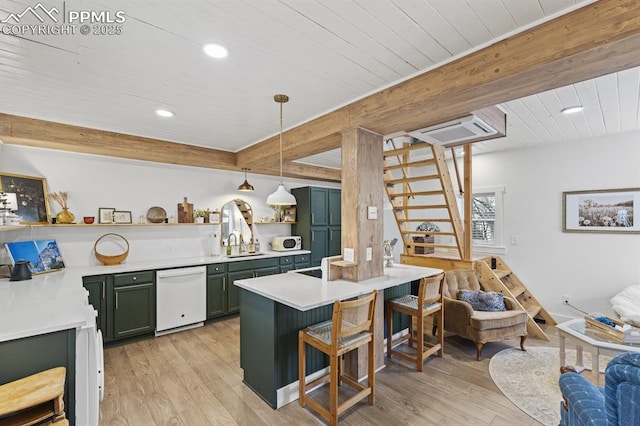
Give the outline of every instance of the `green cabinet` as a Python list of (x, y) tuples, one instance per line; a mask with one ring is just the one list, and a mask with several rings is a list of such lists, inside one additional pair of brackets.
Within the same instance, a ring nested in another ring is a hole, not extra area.
[(227, 285), (226, 264), (212, 264), (207, 266), (207, 319), (217, 317), (227, 313)]
[(312, 226), (310, 229), (310, 243), (308, 248), (311, 252), (311, 266), (319, 266), (322, 258), (329, 256), (329, 228), (325, 226)]
[(154, 271), (146, 271), (137, 273), (117, 274), (113, 276), (113, 340), (153, 332), (155, 328), (156, 311), (155, 306), (156, 299)]
[(306, 268), (310, 267), (310, 254), (301, 254), (299, 255), (295, 255), (294, 257), (294, 261), (295, 269), (299, 269)]
[(89, 302), (97, 312), (96, 324), (98, 329), (102, 330), (103, 339), (106, 343), (111, 340), (111, 336), (110, 331), (107, 326), (107, 293), (109, 289), (110, 276), (106, 275), (100, 275), (94, 276), (83, 277), (83, 285), (89, 294)]
[(328, 190), (325, 188), (321, 188), (309, 187), (309, 201), (308, 208), (310, 216), (310, 226), (328, 225), (329, 221), (329, 205)]
[(280, 266), (278, 258), (268, 258), (266, 259), (260, 259), (244, 261), (232, 262), (227, 265), (228, 272), (227, 277), (228, 285), (227, 312), (232, 313), (239, 312), (240, 302), (239, 298), (240, 290), (234, 283), (237, 280), (252, 278), (276, 274), (280, 273)]
[(329, 235), (328, 240), (328, 256), (333, 256), (340, 255), (342, 247), (341, 246), (341, 227), (329, 226), (328, 231)]
[[(63, 396), (65, 412), (71, 426), (76, 425), (76, 328), (64, 330), (1, 342), (0, 346), (0, 385), (49, 369), (62, 366), (66, 368), (66, 373)], [(3, 424), (8, 424), (0, 421)]]
[(311, 251), (310, 266), (320, 266), (321, 259), (328, 256), (339, 255), (341, 251), (341, 193), (339, 189), (315, 187), (292, 188), (292, 194), (297, 198), (297, 223), (292, 225), (292, 234), (302, 236), (302, 248)]
[(328, 224), (331, 226), (341, 226), (341, 190), (337, 189), (328, 189), (328, 204), (329, 220)]
[(253, 270), (244, 270), (240, 271), (228, 272), (228, 277), (229, 287), (227, 297), (227, 313), (232, 313), (239, 312), (239, 304), (240, 306), (239, 297), (239, 288), (233, 283), (237, 280), (247, 279), (255, 277)]
[(217, 275), (207, 275), (207, 319), (223, 315), (227, 312), (226, 283), (226, 274), (219, 274)]

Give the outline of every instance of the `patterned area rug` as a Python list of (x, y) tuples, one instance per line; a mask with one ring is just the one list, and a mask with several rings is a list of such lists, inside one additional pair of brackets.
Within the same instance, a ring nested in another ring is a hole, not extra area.
[[(560, 418), (559, 408), (562, 397), (558, 387), (559, 371), (559, 349), (548, 347), (529, 347), (526, 352), (513, 348), (503, 350), (492, 357), (489, 364), (489, 372), (495, 384), (502, 392), (509, 399), (525, 413), (544, 425), (558, 425)], [(566, 364), (575, 366), (575, 350), (566, 350)], [(584, 352), (584, 361), (587, 366), (591, 364), (591, 358), (590, 353)], [(601, 358), (601, 367), (606, 366), (607, 359)]]

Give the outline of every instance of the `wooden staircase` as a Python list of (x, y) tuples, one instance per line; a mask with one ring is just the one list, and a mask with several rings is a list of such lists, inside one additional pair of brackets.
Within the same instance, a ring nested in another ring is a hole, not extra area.
[[(529, 336), (548, 341), (548, 337), (535, 320), (542, 320), (548, 324), (555, 325), (556, 321), (548, 313), (502, 259), (493, 256), (496, 262), (495, 270), (491, 268), (491, 257), (473, 255), (468, 259), (464, 258), (463, 224), (459, 213), (453, 186), (444, 155), (444, 147), (414, 140), (398, 148), (392, 139), (385, 142), (384, 159), (384, 184), (403, 242), (402, 263), (446, 269), (475, 269), (480, 282), (486, 291), (497, 291), (516, 300), (518, 308), (527, 312), (529, 317), (527, 327)], [(426, 222), (438, 225), (439, 231), (417, 231), (417, 226)]]
[[(548, 341), (550, 340), (546, 334), (541, 328), (536, 320), (540, 320), (550, 325), (556, 325), (557, 323), (553, 318), (543, 307), (531, 293), (528, 289), (500, 257), (492, 257), (476, 263), (476, 274), (484, 290), (499, 292), (514, 299), (517, 304), (519, 309), (526, 311), (529, 316), (527, 326), (528, 336)], [(491, 268), (492, 259), (495, 259), (495, 269)]]
[[(431, 253), (437, 248), (456, 250), (461, 258), (463, 251), (463, 227), (458, 210), (452, 183), (445, 160), (443, 147), (419, 141), (397, 148), (392, 140), (388, 140), (385, 145), (384, 158), (384, 177), (385, 189), (403, 240), (403, 254)], [(419, 231), (415, 228), (422, 223), (436, 224), (440, 231)], [(444, 243), (424, 237), (453, 236), (453, 243)]]

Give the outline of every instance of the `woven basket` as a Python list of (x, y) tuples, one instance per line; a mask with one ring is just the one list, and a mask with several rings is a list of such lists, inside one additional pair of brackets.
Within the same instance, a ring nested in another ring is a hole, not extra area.
[[(94, 244), (94, 251), (96, 259), (105, 265), (116, 265), (121, 263), (127, 258), (129, 251), (129, 242), (122, 236), (118, 234), (112, 233), (107, 233), (98, 238)], [(105, 255), (98, 252), (97, 246), (100, 241), (107, 236), (115, 236), (121, 238), (125, 242), (127, 247), (125, 252), (115, 255)]]

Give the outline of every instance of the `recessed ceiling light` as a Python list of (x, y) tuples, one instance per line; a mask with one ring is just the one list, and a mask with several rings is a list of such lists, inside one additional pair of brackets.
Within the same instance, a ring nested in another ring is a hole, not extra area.
[(565, 114), (571, 114), (579, 112), (583, 110), (583, 106), (579, 105), (575, 105), (577, 106), (573, 106), (567, 107), (562, 109), (561, 112)]
[(173, 117), (175, 114), (171, 111), (163, 109), (157, 109), (156, 112), (157, 115), (161, 117)]
[(214, 58), (223, 58), (227, 56), (228, 52), (226, 48), (220, 45), (216, 44), (208, 44), (203, 47), (204, 52), (209, 56), (210, 56)]

